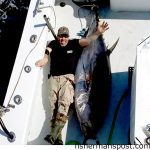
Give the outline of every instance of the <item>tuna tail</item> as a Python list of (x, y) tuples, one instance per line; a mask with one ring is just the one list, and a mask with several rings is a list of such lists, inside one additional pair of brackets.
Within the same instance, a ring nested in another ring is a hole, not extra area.
[(112, 53), (119, 41), (119, 37), (114, 44), (108, 49), (107, 50), (107, 54), (108, 56)]

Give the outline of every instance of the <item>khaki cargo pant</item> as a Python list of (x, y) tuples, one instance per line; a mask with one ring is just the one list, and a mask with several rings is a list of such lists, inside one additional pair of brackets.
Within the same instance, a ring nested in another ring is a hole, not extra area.
[(60, 115), (58, 114), (63, 114), (61, 115), (65, 116), (62, 121), (66, 122), (69, 108), (71, 103), (73, 103), (74, 91), (74, 86), (73, 88), (74, 80), (74, 75), (72, 74), (68, 74), (64, 75), (56, 76), (51, 76), (48, 80), (48, 90), (50, 106), (50, 110), (52, 118), (52, 120), (57, 118), (55, 117)]

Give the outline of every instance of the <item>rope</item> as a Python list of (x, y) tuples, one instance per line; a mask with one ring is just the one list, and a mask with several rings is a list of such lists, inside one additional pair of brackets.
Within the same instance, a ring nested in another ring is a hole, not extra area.
[[(22, 73), (27, 59), (33, 50), (34, 50), (38, 43), (42, 34), (45, 27), (43, 27), (43, 28), (38, 41), (34, 47), (32, 50), (31, 48), (31, 50), (26, 57), (21, 70), (20, 74), (15, 86), (9, 100), (9, 103), (15, 91), (20, 79)], [(11, 134), (10, 133), (5, 126), (1, 118), (0, 119), (0, 124), (2, 128), (7, 135), (10, 139), (13, 139), (13, 135)]]
[[(23, 71), (25, 64), (29, 56), (34, 50), (38, 44), (43, 32), (45, 28), (44, 26), (41, 32), (38, 40), (36, 44), (30, 51), (26, 57), (23, 64), (20, 74), (14, 88), (12, 93), (9, 99), (9, 103), (10, 101), (11, 100), (14, 93), (16, 89), (18, 84), (21, 77), (21, 75)], [(49, 7), (52, 8), (54, 7)], [(56, 15), (55, 18), (56, 20)], [(53, 11), (54, 11), (54, 10), (53, 9)], [(54, 14), (55, 16), (55, 13)], [(55, 20), (55, 22), (56, 22), (56, 21)]]
[[(34, 50), (38, 44), (43, 32), (45, 28), (44, 26), (41, 32), (38, 40), (36, 44), (30, 51), (26, 57), (23, 64), (22, 68), (17, 81), (15, 85), (11, 95), (9, 99), (9, 103), (15, 91), (21, 77), (21, 75), (23, 71), (25, 64), (29, 56)], [(3, 130), (7, 135), (9, 139), (13, 140), (14, 137), (13, 134), (10, 133), (7, 129), (4, 123), (1, 118), (0, 116), (0, 124)], [(55, 17), (55, 26), (56, 24), (56, 15)], [(49, 7), (52, 8), (54, 7)], [(55, 13), (54, 14), (55, 16)]]
[(33, 48), (33, 50), (32, 48), (28, 54), (25, 59), (20, 73), (17, 81), (12, 93), (9, 99), (9, 103), (10, 101), (11, 100), (14, 93), (16, 89), (18, 84), (21, 77), (21, 75), (23, 71), (24, 67), (28, 57), (29, 57), (29, 56), (33, 51), (36, 47), (44, 30), (45, 27), (43, 27), (43, 28), (40, 35), (38, 40), (36, 44)]
[(129, 67), (128, 70), (128, 87), (123, 94), (120, 99), (115, 110), (115, 111), (112, 123), (110, 133), (109, 135), (107, 144), (111, 144), (112, 137), (115, 125), (115, 124), (119, 110), (121, 105), (130, 91), (131, 89), (132, 74), (134, 69), (134, 67)]
[(115, 111), (112, 123), (110, 132), (107, 144), (111, 144), (112, 137), (115, 125), (116, 119), (117, 119), (117, 115), (119, 111), (119, 109), (126, 96), (128, 95), (128, 90), (127, 88), (121, 97), (119, 101), (115, 110)]

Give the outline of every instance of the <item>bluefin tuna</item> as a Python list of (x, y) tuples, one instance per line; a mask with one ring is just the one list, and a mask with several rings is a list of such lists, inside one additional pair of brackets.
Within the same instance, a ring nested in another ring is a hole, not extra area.
[(102, 36), (100, 36), (94, 41), (92, 41), (90, 45), (84, 49), (78, 63), (75, 76), (75, 106), (77, 114), (78, 119), (80, 123), (81, 129), (83, 133), (85, 138), (83, 142), (84, 145), (88, 139), (92, 139), (96, 140), (96, 135), (98, 131), (102, 126), (104, 120), (106, 116), (111, 86), (111, 68), (110, 61), (109, 57), (112, 51), (118, 43), (119, 39), (114, 44), (111, 49), (107, 49), (104, 40)]

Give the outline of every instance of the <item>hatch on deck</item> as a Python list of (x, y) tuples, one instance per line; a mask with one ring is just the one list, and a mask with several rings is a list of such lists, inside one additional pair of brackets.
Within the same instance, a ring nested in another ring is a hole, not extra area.
[(149, 13), (150, 9), (150, 1), (148, 0), (110, 0), (110, 6), (113, 12), (114, 11), (139, 11), (137, 12), (142, 11), (144, 12), (148, 11)]

